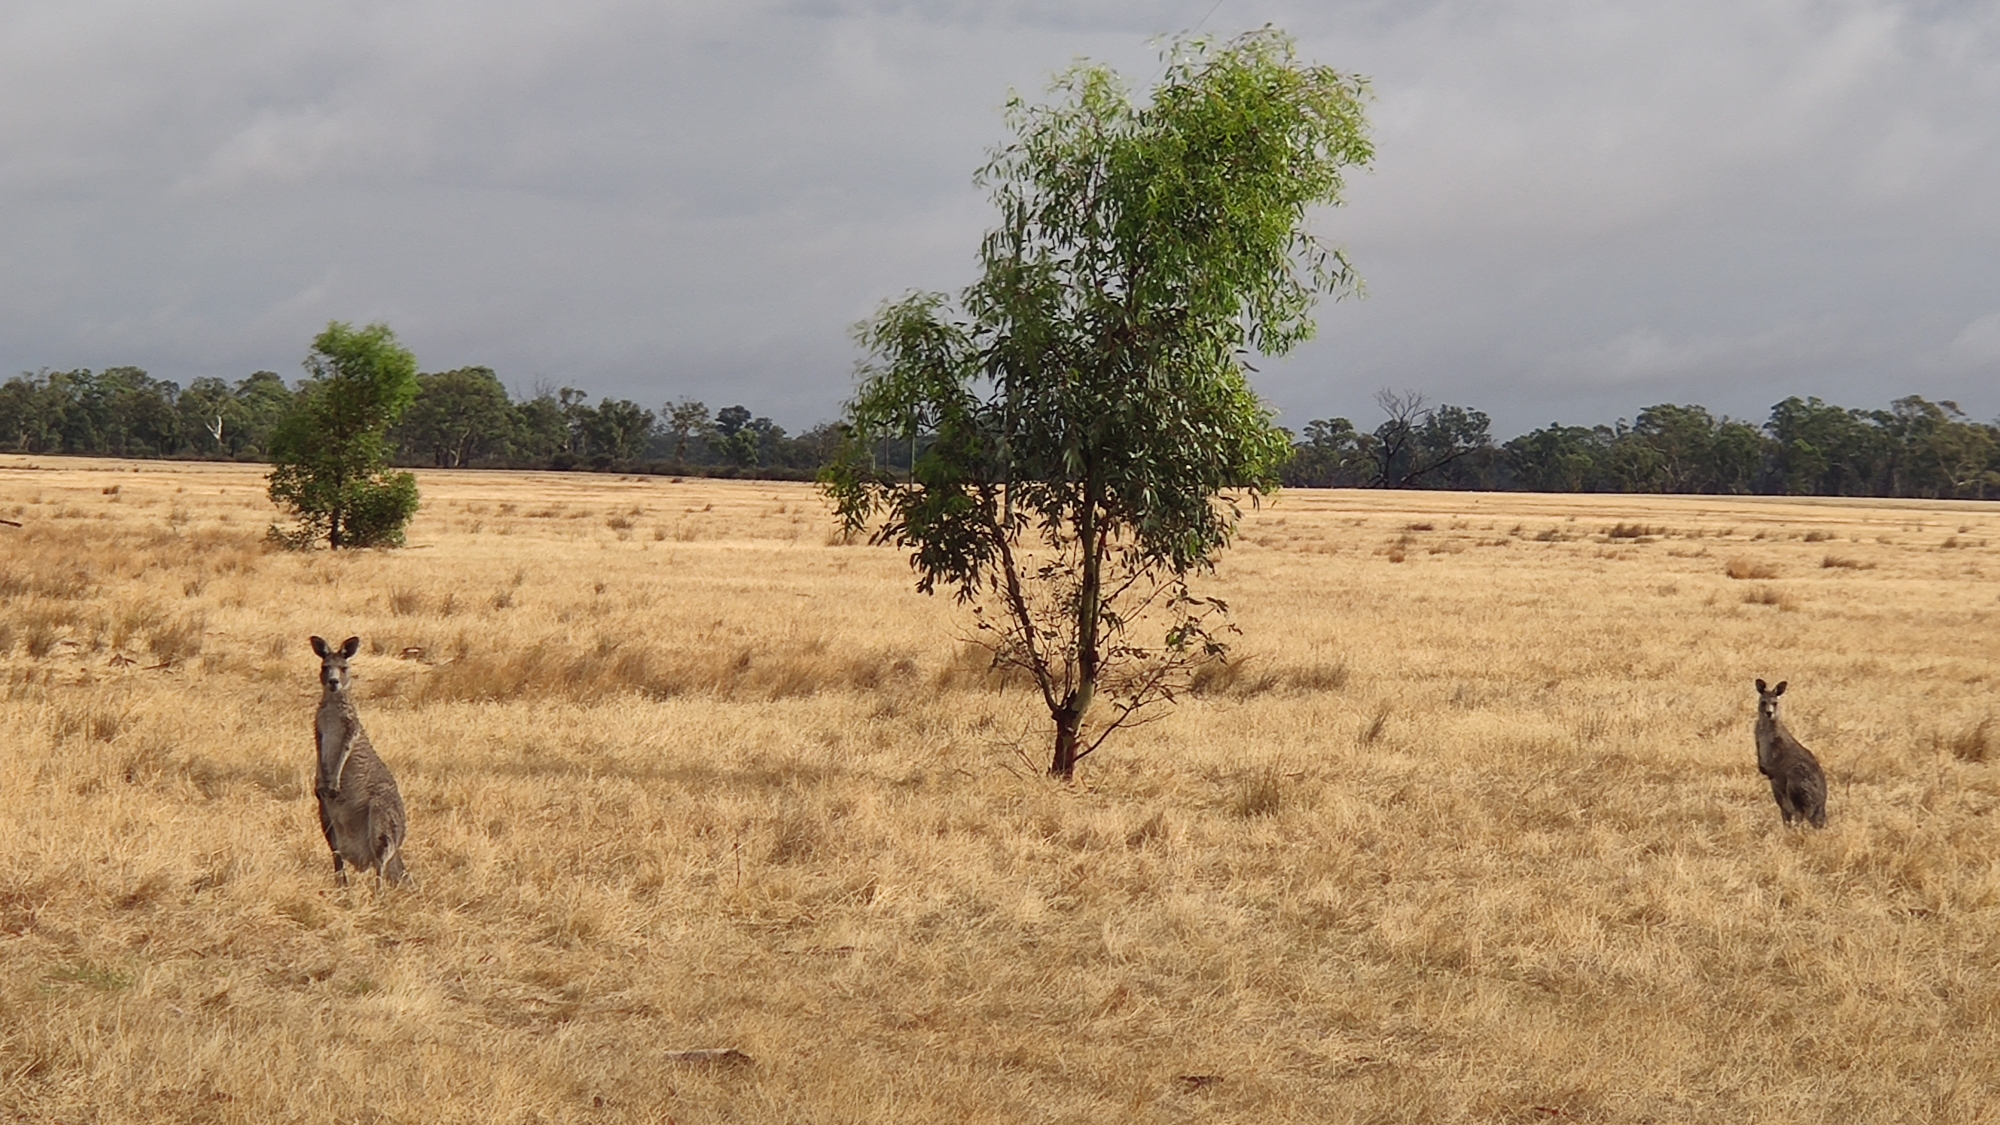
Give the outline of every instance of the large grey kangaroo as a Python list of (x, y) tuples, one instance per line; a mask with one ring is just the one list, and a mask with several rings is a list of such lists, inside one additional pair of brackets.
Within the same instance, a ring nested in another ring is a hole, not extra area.
[(374, 870), (379, 878), (398, 885), (407, 877), (400, 852), (406, 831), (405, 810), (394, 778), (376, 754), (362, 726), (352, 698), (349, 660), (357, 653), (361, 639), (351, 636), (335, 651), (319, 636), (312, 636), (310, 645), (321, 660), (322, 697), (316, 716), (317, 779), (315, 789), (321, 825), (331, 851), (337, 882), (346, 885), (345, 864), (350, 863), (358, 870)]
[(1779, 698), (1786, 690), (1787, 681), (1768, 689), (1764, 680), (1756, 679), (1759, 701), (1755, 732), (1759, 770), (1771, 780), (1773, 793), (1786, 825), (1790, 827), (1796, 819), (1805, 819), (1814, 827), (1823, 827), (1825, 822), (1826, 783), (1823, 771), (1813, 754), (1794, 737), (1778, 716)]

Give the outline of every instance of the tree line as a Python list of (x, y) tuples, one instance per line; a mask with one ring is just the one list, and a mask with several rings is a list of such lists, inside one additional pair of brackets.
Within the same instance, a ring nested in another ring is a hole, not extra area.
[[(1973, 421), (1955, 402), (1906, 395), (1883, 409), (1849, 408), (1795, 395), (1776, 404), (1761, 424), (1711, 413), (1699, 405), (1656, 404), (1607, 426), (1547, 425), (1503, 442), (1494, 439), (1484, 411), (1427, 401), (1421, 393), (1383, 391), (1376, 398), (1384, 419), (1369, 431), (1342, 417), (1315, 420), (1291, 435), (1293, 451), (1281, 474), (1289, 487), (1360, 487), (1569, 492), (1693, 493), (2000, 498), (2000, 425)], [(418, 394), (388, 434), (390, 460), (401, 466), (646, 470), (805, 479), (832, 462), (840, 445), (839, 425), (825, 422), (797, 435), (737, 404), (712, 412), (704, 403), (684, 398), (652, 410), (626, 399), (599, 399), (568, 386), (513, 397), (491, 369), (478, 366), (418, 375)], [(23, 373), (0, 384), (0, 448), (11, 452), (268, 461), (277, 426), (295, 407), (300, 388), (266, 370), (235, 382), (204, 376), (183, 387), (131, 366), (104, 369)], [(908, 468), (908, 445), (889, 442), (875, 453), (883, 468)]]
[[(630, 400), (605, 397), (592, 404), (587, 393), (573, 387), (539, 388), (523, 398), (512, 395), (491, 369), (477, 366), (416, 375), (417, 392), (386, 435), (389, 460), (403, 466), (634, 470), (808, 478), (831, 458), (838, 435), (829, 423), (795, 436), (776, 423), (737, 404), (712, 412), (703, 402), (686, 399), (667, 403), (657, 412)], [(308, 380), (293, 386), (271, 371), (259, 371), (233, 384), (216, 376), (195, 379), (185, 388), (135, 367), (24, 373), (0, 384), (0, 449), (23, 453), (269, 461), (282, 423), (299, 405)]]
[(1774, 405), (1763, 424), (1716, 415), (1698, 405), (1655, 404), (1611, 425), (1575, 426), (1552, 423), (1502, 443), (1494, 441), (1486, 413), (1460, 406), (1430, 405), (1420, 393), (1383, 391), (1376, 399), (1387, 418), (1365, 433), (1344, 417), (1313, 421), (1295, 438), (1294, 455), (1283, 471), (1285, 484), (1296, 487), (1372, 487), (1564, 492), (1763, 494), (2000, 499), (2000, 425), (1973, 421), (1953, 402), (1906, 395), (1883, 409), (1844, 408), (1813, 397), (1789, 397)]

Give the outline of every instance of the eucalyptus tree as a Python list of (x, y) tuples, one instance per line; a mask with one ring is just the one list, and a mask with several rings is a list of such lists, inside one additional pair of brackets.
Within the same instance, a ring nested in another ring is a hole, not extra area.
[(1295, 442), (1292, 456), (1282, 470), (1285, 485), (1321, 488), (1363, 488), (1374, 481), (1378, 447), (1375, 435), (1357, 431), (1349, 418), (1338, 417), (1308, 422), (1301, 436)]
[(629, 400), (604, 398), (588, 415), (584, 432), (590, 454), (616, 461), (628, 461), (643, 457), (657, 419), (653, 412)]
[(472, 366), (434, 374), (418, 374), (418, 392), (395, 432), (409, 452), (429, 457), (437, 468), (463, 468), (481, 456), (505, 452), (511, 441), (513, 426), (513, 405), (504, 386), (490, 367)]
[(513, 405), (512, 454), (518, 459), (541, 462), (551, 461), (570, 447), (571, 437), (567, 387), (562, 398), (546, 386), (538, 386), (531, 397)]
[(673, 445), (672, 458), (675, 464), (683, 467), (687, 464), (691, 443), (703, 442), (714, 427), (708, 407), (701, 401), (685, 397), (664, 407), (662, 416), (666, 433), (671, 437)]
[(1913, 394), (1895, 400), (1881, 422), (1895, 453), (1891, 465), (1895, 494), (1928, 497), (1982, 498), (2000, 487), (2000, 462), (1994, 428), (1970, 421), (1957, 403), (1947, 399), (1934, 403)]
[(739, 404), (723, 408), (717, 412), (714, 426), (715, 448), (724, 463), (742, 467), (751, 467), (757, 464), (760, 447), (759, 434), (749, 428), (754, 417), (749, 409)]
[(1503, 448), (1503, 457), (1511, 488), (1544, 492), (1587, 492), (1597, 488), (1613, 434), (1608, 427), (1571, 426), (1554, 422), (1508, 441)]
[(194, 378), (178, 397), (175, 407), (180, 417), (180, 428), (190, 448), (200, 454), (219, 457), (228, 455), (227, 439), (234, 436), (236, 428), (231, 417), (236, 411), (234, 397), (229, 385), (224, 379), (212, 375)]
[(401, 545), (405, 525), (418, 506), (418, 492), (412, 473), (389, 471), (387, 434), (415, 397), (419, 387), (416, 360), (384, 323), (357, 330), (347, 323), (333, 322), (315, 340), (304, 366), (311, 378), (299, 389), (292, 409), (278, 424), (270, 442), (273, 467), (267, 478), (270, 499), (293, 512), (299, 524), (285, 539), (301, 545), (323, 538), (331, 548)]
[[(1113, 70), (1084, 63), (1057, 78), (1048, 105), (1010, 99), (1007, 114), (1014, 136), (978, 174), (1001, 216), (980, 246), (980, 276), (957, 299), (921, 292), (886, 305), (856, 333), (868, 355), (845, 419), (848, 441), (822, 479), (847, 528), (909, 549), (921, 592), (945, 587), (970, 606), (996, 664), (1020, 669), (1035, 685), (1055, 727), (1049, 773), (1065, 778), (1116, 729), (1159, 713), (1196, 666), (1225, 654), (1226, 605), (1194, 594), (1188, 582), (1230, 541), (1243, 503), (1272, 490), (1291, 449), (1246, 378), (1249, 353), (1281, 354), (1312, 335), (1314, 300), (1359, 284), (1344, 256), (1309, 233), (1310, 210), (1340, 202), (1344, 170), (1370, 161), (1363, 79), (1297, 60), (1290, 37), (1269, 27), (1226, 42), (1184, 37), (1169, 46), (1161, 79), (1141, 104)], [(874, 454), (887, 446), (913, 455), (906, 473), (882, 469)]]
[(290, 413), (295, 402), (295, 393), (276, 372), (258, 370), (237, 383), (234, 389), (235, 413), (232, 427), (224, 432), (223, 442), (229, 446), (232, 456), (261, 456), (267, 454), (279, 423)]
[(1489, 459), (1494, 451), (1488, 416), (1480, 411), (1449, 405), (1431, 407), (1422, 393), (1413, 390), (1398, 392), (1385, 388), (1376, 395), (1377, 403), (1389, 417), (1373, 433), (1372, 449), (1377, 463), (1371, 485), (1389, 488), (1433, 487), (1450, 488), (1474, 488), (1488, 485), (1486, 466), (1473, 463)]

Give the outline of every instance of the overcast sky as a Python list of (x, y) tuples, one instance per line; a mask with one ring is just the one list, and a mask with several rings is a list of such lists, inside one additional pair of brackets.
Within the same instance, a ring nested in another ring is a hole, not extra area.
[(135, 365), (174, 381), (271, 369), (295, 378), (309, 340), (330, 319), (389, 322), (429, 371), (484, 363), (517, 389), (567, 384), (653, 406), (681, 396), (746, 405), (795, 429), (832, 416), (853, 385), (849, 327), (887, 297), (964, 285), (992, 211), (970, 174), (1004, 135), (999, 109), (1010, 88), (1039, 97), (1050, 75), (1080, 56), (1112, 63), (1143, 87), (1160, 70), (1154, 37), (1195, 26), (1224, 35), (1271, 21), (1297, 34), (1303, 57), (1371, 77), (1378, 160), (1316, 228), (1351, 253), (1369, 294), (1319, 308), (1320, 337), (1256, 377), (1287, 426), (1337, 414), (1373, 426), (1377, 388), (1410, 388), (1489, 412), (1502, 439), (1545, 422), (1606, 422), (1657, 402), (1693, 402), (1757, 422), (1790, 393), (1873, 407), (1909, 392), (1957, 400), (1977, 419), (2000, 413), (2000, 3), (1780, 0), (1355, 2), (1238, 0), (824, 0), (645, 3), (610, 0), (402, 0), (304, 5), (252, 0), (9, 0), (0, 24), (0, 371)]

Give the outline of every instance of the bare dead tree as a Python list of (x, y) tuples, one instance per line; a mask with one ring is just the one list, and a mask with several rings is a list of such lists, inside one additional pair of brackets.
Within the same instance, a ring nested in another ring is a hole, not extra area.
[(1384, 387), (1375, 396), (1376, 404), (1389, 416), (1376, 430), (1376, 467), (1372, 487), (1405, 488), (1490, 445), (1489, 420), (1483, 412), (1447, 405), (1432, 407), (1426, 395), (1416, 390), (1395, 391)]

